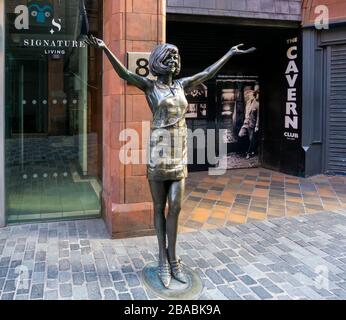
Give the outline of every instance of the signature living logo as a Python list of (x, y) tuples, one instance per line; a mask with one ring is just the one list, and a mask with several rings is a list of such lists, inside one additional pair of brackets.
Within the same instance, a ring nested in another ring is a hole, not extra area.
[[(48, 2), (31, 2), (27, 5), (18, 5), (15, 9), (15, 13), (16, 15), (14, 23), (15, 28), (19, 31), (25, 30), (27, 31), (34, 27), (40, 26), (41, 27), (47, 27), (48, 32), (52, 35), (59, 33), (62, 29), (62, 18), (54, 18), (54, 6)], [(65, 48), (83, 48), (87, 45), (82, 41), (66, 39), (50, 39), (48, 38), (44, 39), (40, 38), (38, 39), (36, 34), (36, 38), (26, 38), (22, 40), (22, 46), (28, 48), (44, 48), (44, 53), (48, 55), (63, 55), (66, 53)]]
[(48, 3), (43, 3), (33, 2), (28, 5), (18, 5), (15, 9), (15, 13), (17, 16), (14, 23), (16, 30), (30, 30), (30, 26), (34, 25), (43, 26), (48, 26), (49, 31), (52, 35), (56, 32), (60, 32), (62, 28), (61, 24), (62, 22), (61, 18), (55, 19), (54, 16), (54, 7)]

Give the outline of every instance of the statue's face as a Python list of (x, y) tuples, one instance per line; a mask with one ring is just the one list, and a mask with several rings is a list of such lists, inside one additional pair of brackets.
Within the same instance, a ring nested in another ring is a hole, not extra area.
[(172, 49), (165, 60), (163, 62), (164, 65), (167, 66), (167, 72), (172, 74), (176, 74), (179, 73), (180, 67), (180, 58), (178, 50), (174, 49)]

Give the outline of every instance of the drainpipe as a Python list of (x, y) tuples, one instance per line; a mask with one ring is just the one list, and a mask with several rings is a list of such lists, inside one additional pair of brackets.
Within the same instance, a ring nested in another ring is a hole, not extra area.
[(5, 152), (5, 90), (5, 3), (4, 5), (5, 0), (0, 0), (0, 227), (4, 227), (6, 223), (5, 214)]

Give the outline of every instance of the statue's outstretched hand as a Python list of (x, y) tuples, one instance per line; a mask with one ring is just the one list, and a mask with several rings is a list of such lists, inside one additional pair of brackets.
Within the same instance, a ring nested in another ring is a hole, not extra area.
[(91, 35), (89, 37), (85, 39), (85, 42), (89, 45), (93, 47), (102, 49), (106, 47), (106, 46), (103, 40), (97, 38)]
[(250, 53), (255, 51), (256, 49), (255, 47), (249, 48), (251, 49), (243, 50), (238, 49), (244, 45), (245, 44), (240, 44), (231, 48), (231, 53), (234, 55), (238, 55)]

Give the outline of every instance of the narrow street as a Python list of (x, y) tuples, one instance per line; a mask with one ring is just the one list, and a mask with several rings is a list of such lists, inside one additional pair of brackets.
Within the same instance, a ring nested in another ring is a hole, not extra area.
[[(292, 217), (276, 218), (269, 221), (252, 221), (246, 224), (179, 234), (178, 252), (184, 263), (198, 271), (203, 280), (204, 289), (200, 299), (346, 299), (346, 210), (335, 211)], [(84, 221), (48, 223), (7, 227), (0, 230), (0, 289), (1, 299), (131, 299), (139, 300), (148, 299), (158, 299), (142, 285), (141, 271), (146, 264), (156, 260), (157, 246), (155, 237), (148, 237), (120, 240), (110, 240), (102, 220), (88, 220)]]

